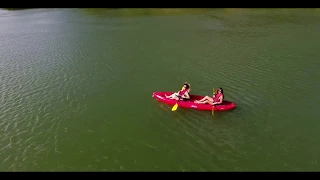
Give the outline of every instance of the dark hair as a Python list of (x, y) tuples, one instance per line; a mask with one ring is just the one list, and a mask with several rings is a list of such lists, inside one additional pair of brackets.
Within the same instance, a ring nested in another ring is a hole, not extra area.
[(220, 88), (222, 95), (223, 93), (223, 88), (220, 87), (219, 90)]
[(186, 86), (186, 89), (189, 89), (190, 87), (188, 83), (183, 84)]

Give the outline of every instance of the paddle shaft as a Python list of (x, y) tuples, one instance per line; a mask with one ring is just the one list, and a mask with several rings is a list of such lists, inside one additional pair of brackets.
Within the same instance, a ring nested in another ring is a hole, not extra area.
[(178, 107), (178, 103), (181, 99), (182, 98), (178, 97), (179, 98), (174, 106), (173, 105), (172, 111), (175, 111)]

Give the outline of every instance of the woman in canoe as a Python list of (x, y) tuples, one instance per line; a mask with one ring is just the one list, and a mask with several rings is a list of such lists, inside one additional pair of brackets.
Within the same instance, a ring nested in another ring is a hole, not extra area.
[(223, 101), (224, 100), (223, 89), (221, 87), (217, 90), (217, 94), (212, 96), (214, 97), (213, 98), (209, 96), (206, 96), (202, 99), (198, 101), (199, 100), (195, 100), (194, 103), (203, 104), (209, 103), (211, 105), (221, 104)]
[(180, 98), (184, 100), (189, 100), (190, 98), (190, 94), (189, 96), (190, 90), (190, 83), (189, 85), (186, 81), (186, 83), (184, 83), (182, 90), (179, 91), (170, 95), (170, 96), (165, 95), (166, 97), (167, 98), (172, 99), (179, 100)]

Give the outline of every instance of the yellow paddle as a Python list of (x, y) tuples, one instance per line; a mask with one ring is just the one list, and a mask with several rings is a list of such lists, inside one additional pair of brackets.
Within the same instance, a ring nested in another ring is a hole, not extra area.
[(173, 106), (172, 111), (175, 111), (178, 107), (178, 102)]
[[(175, 105), (173, 106), (172, 111), (173, 111), (177, 110), (178, 106), (178, 103), (180, 99), (179, 99)], [(184, 86), (183, 86), (181, 90), (185, 89), (184, 88)]]
[[(212, 114), (214, 117), (214, 104), (212, 107)], [(215, 93), (215, 91), (213, 87), (213, 96)]]

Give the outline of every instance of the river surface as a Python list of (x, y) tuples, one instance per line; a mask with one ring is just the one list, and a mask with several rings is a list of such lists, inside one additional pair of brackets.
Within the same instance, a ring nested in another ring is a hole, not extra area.
[[(319, 119), (320, 85), (320, 11), (316, 9), (33, 9), (10, 11), (0, 9), (0, 171), (320, 171)], [(212, 88), (223, 87), (226, 99), (238, 105), (233, 111), (217, 112), (212, 117), (211, 112), (180, 108), (172, 112), (171, 107), (151, 97), (154, 91), (178, 91), (186, 80), (191, 84), (191, 94), (212, 95)]]

